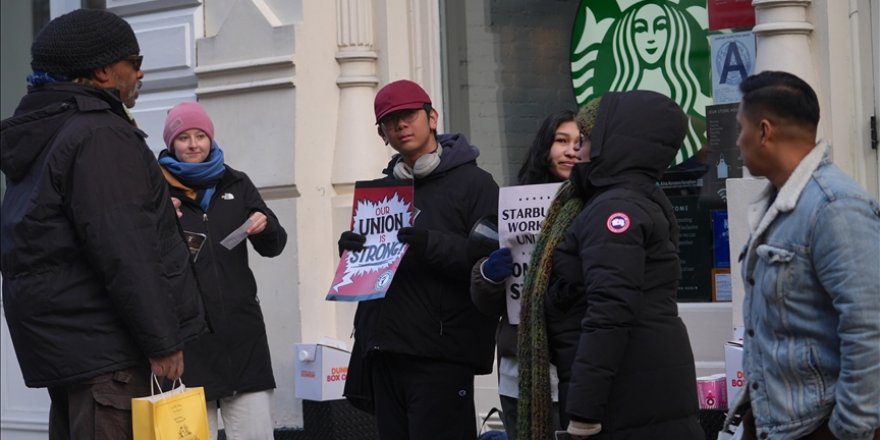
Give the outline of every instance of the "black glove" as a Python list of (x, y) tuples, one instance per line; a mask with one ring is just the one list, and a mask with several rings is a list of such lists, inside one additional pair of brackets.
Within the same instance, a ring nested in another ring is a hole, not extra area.
[(360, 251), (364, 249), (364, 244), (366, 240), (366, 237), (351, 231), (344, 231), (341, 235), (338, 241), (338, 249), (340, 258), (345, 250), (354, 251)]
[(413, 227), (403, 227), (398, 232), (397, 238), (400, 242), (409, 244), (409, 248), (415, 255), (423, 255), (426, 250), (428, 241), (429, 231), (425, 229)]

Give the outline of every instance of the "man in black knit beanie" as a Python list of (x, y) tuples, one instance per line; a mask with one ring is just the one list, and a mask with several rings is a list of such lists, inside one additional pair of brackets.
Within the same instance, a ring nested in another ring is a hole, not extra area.
[[(51, 82), (69, 81), (87, 83), (106, 89), (115, 89), (121, 101), (129, 108), (134, 106), (143, 73), (140, 69), (143, 58), (133, 30), (126, 21), (112, 13), (100, 10), (79, 9), (54, 19), (37, 34), (31, 48), (33, 74), (29, 78), (30, 85), (35, 86)], [(127, 71), (111, 68), (125, 60), (133, 69)]]
[(142, 132), (133, 124), (127, 109), (134, 106), (142, 77), (140, 47), (129, 23), (114, 14), (99, 10), (78, 10), (54, 19), (39, 32), (31, 48), (33, 73), (27, 78), (30, 86), (12, 116), (0, 123), (0, 165), (8, 184), (0, 213), (0, 266), (4, 312), (26, 386), (47, 388), (51, 399), (49, 439), (127, 439), (132, 437), (131, 398), (150, 395), (150, 373), (173, 380), (183, 375), (183, 345), (207, 330), (201, 300), (166, 183)]

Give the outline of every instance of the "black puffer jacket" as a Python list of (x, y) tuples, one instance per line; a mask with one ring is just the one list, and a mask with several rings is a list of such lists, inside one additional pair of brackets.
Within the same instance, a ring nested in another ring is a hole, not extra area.
[[(365, 353), (373, 349), (472, 365), (478, 375), (492, 372), (494, 333), (499, 318), (485, 315), (478, 311), (471, 301), (469, 290), (469, 276), (473, 261), (468, 259), (467, 238), (471, 228), (481, 217), (497, 213), (498, 188), (491, 175), (477, 166), (475, 160), (480, 152), (461, 135), (441, 135), (438, 139), (443, 147), (440, 165), (427, 177), (414, 180), (414, 204), (420, 212), (415, 221), (415, 227), (430, 230), (426, 253), (421, 257), (406, 253), (384, 299), (359, 302), (355, 320), (355, 345), (351, 363), (359, 362), (355, 353)], [(396, 156), (384, 172), (390, 175)]]
[(496, 332), (497, 358), (505, 357), (516, 359), (517, 355), (517, 326), (510, 323), (507, 311), (506, 294), (506, 283), (493, 284), (482, 276), (481, 266), (488, 258), (482, 258), (472, 267), (470, 289), (472, 301), (481, 312), (489, 316), (501, 316)]
[(677, 249), (678, 229), (671, 205), (655, 182), (673, 159), (687, 127), (686, 116), (671, 100), (655, 92), (637, 91), (625, 93), (609, 93), (603, 96), (593, 133), (591, 162), (578, 165), (572, 177), (588, 204), (570, 227), (553, 258), (579, 259), (584, 285), (586, 309), (582, 322), (568, 393), (567, 411), (574, 420), (602, 422), (602, 430), (595, 439), (702, 439), (704, 435), (698, 421), (694, 360), (685, 327), (677, 313), (676, 295), (680, 271)]
[(164, 178), (144, 139), (144, 134), (129, 122), (122, 104), (112, 93), (91, 86), (66, 83), (33, 88), (22, 100), (13, 117), (1, 122), (0, 163), (8, 184), (0, 214), (0, 263), (3, 279), (3, 305), (11, 336), (27, 387), (43, 387), (74, 383), (104, 373), (146, 363), (148, 357), (165, 356), (181, 349), (206, 329), (197, 285)]
[(268, 208), (248, 176), (227, 165), (206, 212), (179, 187), (180, 183), (172, 183), (172, 195), (181, 199), (183, 215), (180, 220), (185, 231), (207, 234), (207, 239), (197, 256), (195, 265), (213, 332), (188, 344), (184, 352), (186, 368), (183, 380), (188, 386), (204, 386), (207, 400), (214, 400), (241, 392), (252, 392), (276, 388), (274, 379), (265, 325), (257, 294), (256, 280), (249, 266), (247, 245), (244, 241), (230, 251), (220, 244), (226, 236), (245, 222), (253, 212), (259, 211), (267, 216), (267, 227), (259, 234), (249, 236), (247, 240), (262, 257), (275, 257), (281, 253), (287, 241), (287, 234), (274, 213)]

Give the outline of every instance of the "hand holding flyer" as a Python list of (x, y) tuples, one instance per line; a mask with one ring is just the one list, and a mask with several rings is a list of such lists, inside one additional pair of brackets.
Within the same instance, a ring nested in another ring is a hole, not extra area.
[(388, 180), (379, 181), (357, 182), (355, 187), (351, 230), (365, 237), (364, 249), (354, 252), (346, 250), (342, 254), (339, 265), (326, 300), (360, 301), (384, 297), (407, 247), (397, 239), (397, 233), (402, 227), (412, 226), (414, 218), (412, 181)]
[(243, 224), (233, 231), (219, 243), (229, 250), (231, 250), (245, 239), (247, 238), (247, 229), (253, 224), (253, 220), (249, 218)]

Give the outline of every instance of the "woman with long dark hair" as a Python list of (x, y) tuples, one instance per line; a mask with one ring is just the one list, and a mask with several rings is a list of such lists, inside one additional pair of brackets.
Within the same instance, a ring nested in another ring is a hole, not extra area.
[[(505, 247), (478, 261), (472, 270), (471, 293), (475, 305), (484, 313), (501, 317), (496, 336), (498, 355), (499, 393), (502, 409), (502, 419), (509, 439), (517, 439), (518, 373), (517, 348), (517, 326), (510, 323), (505, 296), (505, 281), (512, 273), (513, 262), (510, 249)], [(547, 116), (542, 123), (518, 173), (518, 184), (522, 185), (561, 182), (568, 179), (575, 164), (579, 162), (584, 139), (581, 128), (576, 121), (576, 112), (569, 110), (560, 110)]]
[(560, 182), (568, 178), (574, 164), (578, 162), (581, 143), (581, 135), (580, 130), (575, 120), (576, 112), (569, 110), (560, 110), (549, 115), (545, 118), (535, 137), (517, 176), (519, 185)]

